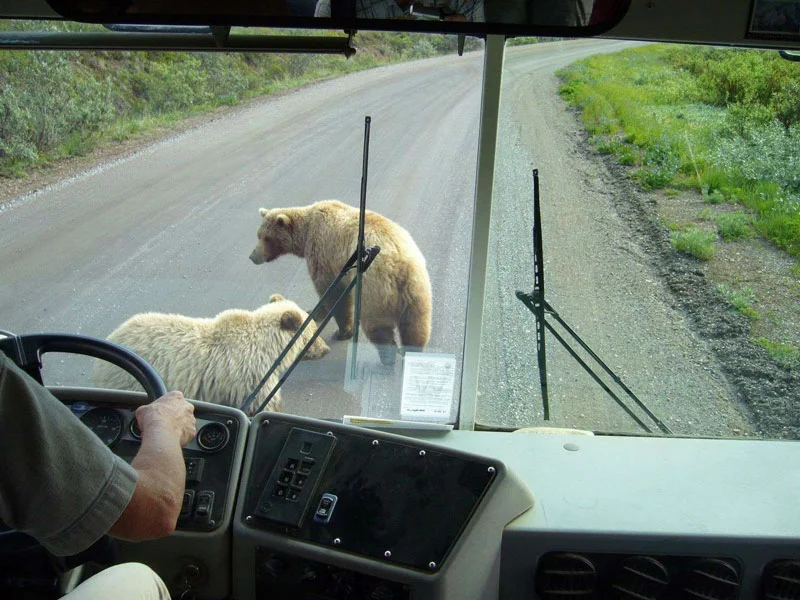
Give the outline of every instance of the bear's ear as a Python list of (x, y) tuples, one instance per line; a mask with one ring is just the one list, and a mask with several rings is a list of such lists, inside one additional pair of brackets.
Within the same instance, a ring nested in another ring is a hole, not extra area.
[(260, 208), (259, 211), (260, 215), (263, 217), (267, 215), (269, 211), (265, 208)]
[(269, 301), (271, 303), (277, 302), (281, 301), (285, 299), (282, 295), (278, 294), (274, 294), (270, 296)]
[(289, 217), (285, 214), (281, 213), (276, 217), (275, 221), (279, 227), (287, 228), (291, 226), (291, 221)]
[(301, 315), (296, 310), (286, 310), (281, 317), (281, 328), (290, 331), (297, 331), (303, 322)]

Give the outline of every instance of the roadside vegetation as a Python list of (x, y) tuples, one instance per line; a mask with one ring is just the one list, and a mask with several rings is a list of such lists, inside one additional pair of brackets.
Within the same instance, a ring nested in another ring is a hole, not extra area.
[[(789, 369), (800, 369), (800, 106), (800, 65), (781, 59), (777, 52), (662, 45), (649, 45), (614, 54), (593, 56), (560, 71), (562, 97), (579, 110), (591, 144), (597, 152), (614, 158), (644, 191), (652, 191), (663, 206), (672, 208), (664, 220), (669, 223), (670, 240), (675, 250), (694, 257), (707, 266), (706, 272), (715, 277), (716, 290), (730, 306), (750, 319), (752, 340), (769, 353), (776, 362)], [(761, 239), (791, 256), (794, 262), (781, 281), (781, 290), (757, 285), (760, 274), (736, 272), (742, 265), (735, 256), (767, 247)], [(752, 287), (739, 281), (754, 279)], [(772, 310), (780, 299), (781, 310)]]
[[(399, 34), (379, 32), (362, 32), (354, 38), (359, 50), (352, 58), (309, 54), (102, 52), (28, 52), (0, 51), (0, 177), (23, 177), (31, 169), (64, 157), (86, 155), (99, 145), (124, 140), (146, 131), (171, 125), (183, 118), (306, 84), (320, 79), (390, 63), (456, 52), (456, 36)], [(50, 22), (0, 22), (0, 29), (65, 31), (92, 30), (98, 27)], [(469, 38), (467, 50), (473, 49), (478, 42)]]

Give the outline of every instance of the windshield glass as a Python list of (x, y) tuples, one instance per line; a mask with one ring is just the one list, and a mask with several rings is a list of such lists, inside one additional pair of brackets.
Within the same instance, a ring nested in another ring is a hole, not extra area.
[[(566, 427), (605, 433), (796, 438), (800, 430), (795, 404), (800, 398), (800, 164), (800, 67), (771, 52), (597, 40), (519, 39), (506, 44), (490, 220), (474, 218), (484, 43), (470, 38), (461, 57), (454, 36), (369, 33), (358, 34), (355, 58), (302, 55), (87, 52), (0, 52), (4, 65), (0, 220), (0, 328), (19, 334), (59, 331), (112, 339), (153, 363), (167, 384), (196, 399), (241, 407), (324, 293), (330, 291), (313, 315), (319, 326), (328, 312), (331, 319), (283, 385), (277, 383), (316, 328), (312, 325), (249, 406), (321, 418), (366, 417), (455, 425), (461, 405), (475, 411), (476, 425), (489, 428)], [(90, 360), (53, 354), (44, 357), (44, 383), (141, 390), (123, 374)], [(356, 248), (367, 116), (370, 120), (365, 245), (381, 248), (363, 276), (359, 330), (354, 327), (356, 290), (335, 307), (354, 272), (335, 278)], [(488, 222), (489, 242), (480, 343), (465, 349), (473, 228)], [(542, 249), (539, 285), (534, 279), (534, 168), (538, 174)], [(479, 352), (477, 397), (462, 398), (464, 354)], [(537, 353), (537, 322), (544, 332), (545, 351)]]
[[(778, 52), (605, 41), (570, 41), (509, 47), (506, 51), (492, 214), (476, 422), (513, 428), (546, 425), (615, 433), (669, 432), (680, 435), (734, 437), (797, 437), (800, 354), (800, 176), (800, 65), (779, 58)], [(533, 216), (533, 168), (540, 179), (545, 315), (539, 320), (514, 293), (534, 291)], [(536, 331), (537, 321), (544, 327), (549, 418), (546, 422)], [(562, 325), (568, 326), (627, 387), (629, 396)], [(586, 362), (616, 399), (580, 365)], [(557, 332), (575, 352), (575, 356), (554, 336)]]
[[(371, 118), (366, 206), (366, 246), (379, 245), (382, 251), (364, 275), (359, 340), (354, 352), (352, 290), (349, 311), (339, 310), (299, 365), (269, 407), (314, 417), (364, 416), (455, 423), (458, 413), (481, 84), (481, 42), (470, 40), (465, 56), (458, 57), (456, 37), (367, 33), (358, 39), (365, 49), (352, 59), (306, 55), (86, 52), (0, 53), (5, 61), (3, 150), (5, 201), (1, 218), (0, 327), (18, 334), (59, 330), (110, 339), (137, 352), (155, 366), (169, 386), (197, 399), (241, 406), (356, 248), (366, 117)], [(45, 356), (44, 377), (47, 384), (142, 389), (114, 367), (60, 354)], [(249, 408), (258, 408), (304, 344), (298, 343)], [(26, 195), (18, 193), (43, 177), (53, 183)], [(319, 323), (334, 303), (331, 298), (314, 316)]]

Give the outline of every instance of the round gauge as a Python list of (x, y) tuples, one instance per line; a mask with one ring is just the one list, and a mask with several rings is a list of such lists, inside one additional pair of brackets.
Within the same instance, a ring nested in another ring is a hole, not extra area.
[(80, 417), (81, 421), (98, 436), (105, 445), (112, 446), (121, 436), (124, 425), (123, 420), (117, 411), (111, 408), (103, 407), (90, 409)]
[(221, 449), (227, 444), (229, 436), (229, 432), (226, 426), (220, 423), (212, 422), (201, 427), (197, 434), (197, 442), (200, 447), (208, 451), (217, 451)]
[(141, 440), (142, 434), (135, 416), (130, 420), (129, 430), (132, 436), (137, 440)]

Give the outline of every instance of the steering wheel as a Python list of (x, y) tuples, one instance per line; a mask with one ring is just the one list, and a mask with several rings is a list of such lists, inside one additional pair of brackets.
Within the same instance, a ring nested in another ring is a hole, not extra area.
[[(5, 332), (0, 332), (4, 337), (0, 337), (0, 350), (39, 383), (43, 385), (41, 374), (42, 355), (49, 352), (58, 352), (84, 355), (108, 361), (120, 367), (133, 376), (143, 387), (150, 401), (167, 393), (166, 387), (162, 379), (149, 363), (133, 352), (121, 346), (105, 340), (84, 335), (51, 333), (23, 335), (19, 336)], [(35, 539), (18, 531), (2, 528), (0, 532), (0, 561), (16, 555), (25, 561), (30, 553), (43, 550)], [(51, 557), (62, 570), (102, 557), (111, 560), (111, 564), (118, 562), (113, 541), (107, 536), (103, 536), (94, 545), (77, 555), (69, 557)]]
[(43, 333), (16, 336), (12, 334), (0, 339), (0, 349), (39, 383), (44, 384), (41, 375), (42, 355), (49, 352), (58, 352), (84, 355), (108, 361), (118, 366), (133, 376), (143, 387), (151, 401), (167, 393), (166, 387), (162, 379), (149, 363), (133, 352), (117, 344), (102, 339), (76, 334)]

